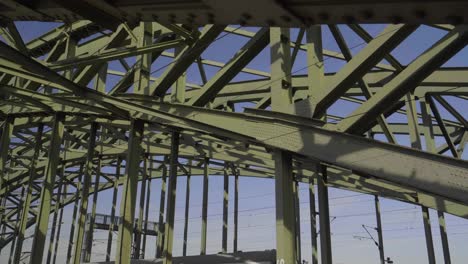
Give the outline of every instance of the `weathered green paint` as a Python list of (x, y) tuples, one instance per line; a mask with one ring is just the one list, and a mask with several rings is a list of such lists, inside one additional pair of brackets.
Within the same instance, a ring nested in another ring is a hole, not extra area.
[(276, 212), (276, 258), (278, 263), (295, 263), (297, 259), (296, 242), (296, 226), (295, 201), (293, 190), (294, 186), (292, 171), (292, 155), (284, 151), (276, 150), (274, 154), (275, 162), (275, 190)]
[(138, 183), (139, 167), (141, 161), (142, 149), (141, 145), (143, 136), (144, 124), (143, 120), (133, 120), (131, 125), (127, 156), (126, 161), (125, 181), (123, 189), (123, 193), (121, 199), (121, 207), (120, 212), (121, 222), (119, 225), (119, 231), (117, 243), (116, 264), (130, 264), (132, 249), (132, 238), (134, 229), (134, 225), (136, 201), (137, 187)]
[(45, 172), (41, 193), (35, 230), (30, 260), (30, 264), (41, 263), (42, 261), (48, 227), (49, 218), (51, 211), (51, 204), (53, 191), (53, 187), (57, 173), (56, 174), (60, 158), (60, 149), (62, 142), (64, 131), (64, 124), (63, 122), (65, 117), (63, 113), (57, 113), (54, 118), (54, 122), (52, 127), (52, 131), (47, 166)]
[(171, 132), (171, 146), (169, 178), (168, 188), (167, 211), (165, 229), (164, 254), (163, 252), (163, 264), (171, 264), (173, 260), (174, 227), (175, 215), (175, 207), (177, 187), (177, 174), (178, 166), (179, 146), (180, 136), (178, 132)]

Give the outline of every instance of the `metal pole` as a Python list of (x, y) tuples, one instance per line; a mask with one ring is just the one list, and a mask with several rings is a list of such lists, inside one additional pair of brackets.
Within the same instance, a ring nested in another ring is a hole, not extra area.
[(436, 263), (435, 259), (435, 255), (434, 251), (432, 234), (431, 230), (431, 226), (429, 212), (428, 208), (424, 206), (422, 206), (422, 211), (424, 228), (425, 232), (426, 242), (428, 257), (428, 263), (430, 264), (434, 264)]
[(228, 211), (229, 191), (229, 177), (227, 169), (227, 164), (225, 164), (224, 173), (224, 182), (223, 203), (223, 216), (222, 237), (222, 253), (227, 253), (227, 245), (228, 225)]
[(117, 244), (116, 264), (130, 264), (132, 248), (132, 237), (134, 229), (134, 224), (136, 201), (136, 195), (138, 184), (138, 178), (141, 155), (143, 151), (141, 145), (144, 128), (144, 122), (141, 120), (133, 120), (131, 125), (126, 163), (126, 172), (123, 190), (123, 194), (121, 200), (120, 218), (118, 239)]
[(235, 184), (234, 203), (234, 232), (233, 251), (235, 254), (238, 250), (238, 217), (239, 197), (239, 176), (236, 170), (235, 172)]
[(22, 209), (24, 205), (24, 200), (26, 193), (26, 185), (23, 185), (21, 189), (21, 197), (19, 202), (17, 211), (16, 216), (16, 221), (15, 226), (13, 232), (14, 232), (14, 236), (11, 242), (10, 253), (8, 263), (11, 264), (13, 260), (16, 242), (17, 238), (18, 239), (20, 224), (20, 220)]
[(437, 211), (438, 215), (439, 225), (441, 237), (443, 252), (444, 256), (444, 260), (445, 264), (450, 264), (451, 262), (450, 252), (447, 234), (446, 229), (446, 225), (444, 213), (440, 211)]
[(143, 164), (144, 164), (142, 179), (140, 189), (141, 187), (140, 191), (139, 212), (137, 222), (134, 238), (135, 242), (134, 251), (134, 259), (140, 259), (141, 245), (142, 230), (143, 226), (144, 208), (145, 199), (146, 193), (147, 167), (147, 160), (146, 154), (144, 160)]
[(296, 249), (297, 263), (302, 263), (301, 252), (301, 242), (300, 213), (300, 208), (299, 187), (299, 183), (296, 179), (296, 181), (294, 181), (294, 188), (293, 190), (294, 194), (294, 198), (296, 221)]
[(202, 208), (202, 218), (201, 239), (201, 247), (200, 254), (205, 256), (206, 252), (207, 232), (207, 221), (208, 203), (208, 199), (209, 177), (209, 159), (205, 158), (204, 170), (203, 181), (203, 187)]
[(168, 188), (167, 214), (167, 219), (165, 227), (165, 236), (164, 251), (163, 264), (172, 264), (173, 237), (174, 227), (175, 213), (175, 209), (177, 181), (178, 158), (179, 146), (179, 141), (180, 137), (178, 132), (172, 132), (171, 139), (170, 167), (170, 172)]
[(327, 168), (325, 165), (318, 165), (318, 170), (321, 174), (317, 181), (318, 191), (319, 210), (320, 232), (321, 254), (322, 264), (332, 264), (332, 258), (330, 230), (329, 202), (328, 195), (328, 191)]
[(377, 226), (378, 240), (378, 244), (380, 260), (381, 264), (385, 264), (385, 259), (383, 241), (383, 232), (381, 220), (380, 205), (379, 197), (376, 194), (375, 199), (375, 206), (376, 218)]
[[(2, 189), (4, 180), (6, 177), (7, 172), (6, 167), (6, 163), (8, 158), (10, 141), (13, 133), (14, 126), (14, 122), (15, 118), (12, 116), (7, 116), (5, 120), (4, 121), (2, 129), (2, 134), (0, 140), (0, 151), (1, 149), (0, 156), (0, 189), (1, 187)], [(0, 226), (2, 222), (1, 219), (3, 219), (4, 210), (3, 205), (0, 209)]]
[(96, 210), (98, 195), (99, 184), (100, 180), (101, 168), (101, 162), (102, 156), (98, 156), (98, 162), (96, 170), (95, 180), (94, 187), (93, 198), (92, 202), (91, 216), (89, 220), (89, 226), (88, 235), (86, 241), (86, 245), (84, 259), (85, 262), (90, 262), (92, 249), (93, 240), (94, 232), (94, 226), (96, 214)]
[[(314, 178), (310, 176), (309, 181), (309, 197), (310, 215), (311, 235), (312, 257), (312, 263), (310, 264), (318, 264), (317, 238), (318, 234), (317, 233), (316, 216), (317, 216), (316, 206)], [(318, 179), (319, 176), (317, 171), (314, 175)]]
[(118, 193), (119, 179), (120, 177), (121, 159), (120, 157), (117, 158), (116, 169), (116, 178), (114, 179), (113, 186), (113, 191), (112, 206), (110, 220), (108, 236), (108, 239), (106, 253), (106, 262), (110, 261), (111, 250), (112, 246), (112, 239), (115, 226), (115, 219), (116, 205)]
[(73, 264), (80, 264), (82, 255), (83, 243), (88, 207), (89, 194), (91, 183), (91, 179), (93, 171), (93, 161), (96, 142), (96, 135), (98, 128), (98, 123), (91, 123), (90, 134), (87, 153), (86, 162), (84, 169), (84, 174), (83, 183), (81, 191), (81, 203), (79, 212), (77, 233), (76, 238), (74, 244), (74, 251)]
[(41, 149), (42, 144), (43, 124), (41, 123), (38, 128), (36, 134), (35, 139), (35, 143), (34, 152), (29, 170), (29, 178), (27, 184), (27, 189), (24, 204), (22, 209), (19, 227), (18, 236), (15, 242), (16, 242), (13, 264), (20, 264), (23, 243), (24, 241), (24, 237), (27, 226), (28, 217), (32, 198), (33, 186), (33, 182), (36, 175), (36, 168)]
[(73, 241), (75, 232), (76, 220), (78, 212), (79, 203), (79, 199), (82, 186), (81, 185), (84, 166), (80, 164), (80, 167), (77, 185), (76, 189), (75, 200), (72, 218), (72, 223), (69, 236), (69, 240), (67, 254), (67, 259), (66, 263), (69, 264), (71, 261), (73, 245)]
[[(46, 262), (48, 264), (50, 264), (52, 260), (52, 256), (54, 249), (54, 245), (55, 235), (57, 227), (57, 223), (59, 212), (58, 212), (60, 208), (60, 202), (62, 194), (63, 176), (64, 178), (63, 170), (62, 170), (60, 179), (57, 190), (56, 201), (54, 207), (54, 211), (51, 229), (51, 233), (49, 239), (49, 245), (47, 257)], [(64, 161), (66, 158), (66, 150), (64, 153)]]
[(279, 150), (275, 150), (274, 154), (275, 164), (275, 184), (276, 216), (276, 237), (277, 263), (294, 263), (297, 261), (296, 240), (296, 219), (294, 201), (294, 187), (292, 165), (292, 156), (287, 152)]
[(40, 197), (40, 201), (38, 213), (36, 217), (36, 225), (35, 232), (30, 259), (30, 263), (41, 263), (43, 256), (45, 243), (48, 227), (49, 219), (51, 208), (51, 202), (53, 191), (53, 187), (57, 173), (56, 174), (60, 158), (60, 149), (64, 132), (64, 123), (65, 115), (62, 113), (55, 113), (54, 122), (52, 128), (47, 166), (45, 170), (45, 175)]
[(146, 167), (145, 169), (145, 173), (147, 173), (148, 182), (147, 186), (146, 195), (145, 216), (143, 241), (142, 248), (141, 258), (144, 259), (145, 257), (146, 248), (147, 236), (148, 228), (149, 210), (149, 206), (151, 194), (151, 185), (152, 179), (151, 174), (153, 167), (153, 162), (150, 156), (149, 161), (149, 170), (146, 170)]
[(156, 255), (157, 258), (161, 258), (163, 254), (164, 236), (164, 225), (165, 211), (165, 207), (166, 201), (165, 203), (166, 195), (167, 170), (166, 164), (164, 161), (162, 168), (161, 188), (160, 199), (159, 213), (158, 230), (157, 246)]
[[(58, 223), (58, 229), (56, 235), (54, 250), (53, 255), (52, 263), (54, 264), (56, 263), (57, 255), (59, 244), (60, 237), (62, 224), (63, 214), (64, 209), (63, 206), (66, 199), (66, 194), (68, 190), (68, 185), (64, 185), (64, 189), (63, 193), (65, 193), (65, 195), (63, 195), (62, 202), (62, 206), (60, 209), (60, 211)], [(63, 171), (65, 167), (65, 164), (63, 164), (63, 169), (62, 167)]]
[(183, 244), (183, 256), (186, 256), (187, 252), (188, 240), (188, 225), (190, 201), (190, 181), (191, 175), (189, 174), (187, 175), (186, 188), (186, 198), (185, 205), (184, 224)]

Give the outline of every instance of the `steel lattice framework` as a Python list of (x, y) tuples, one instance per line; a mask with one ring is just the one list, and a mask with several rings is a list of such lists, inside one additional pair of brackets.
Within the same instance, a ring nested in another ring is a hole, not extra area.
[[(92, 208), (91, 221), (95, 221), (97, 192), (123, 185), (116, 263), (130, 263), (130, 258), (142, 258), (140, 247), (144, 231), (145, 187), (138, 191), (138, 183), (161, 177), (168, 193), (167, 202), (163, 198), (158, 230), (158, 255), (171, 264), (177, 176), (204, 176), (203, 197), (202, 256), (206, 249), (208, 175), (224, 175), (226, 193), (228, 177), (261, 177), (275, 179), (276, 193), (277, 239), (276, 258), (292, 264), (298, 259), (297, 222), (297, 182), (310, 183), (313, 248), (317, 249), (317, 234), (315, 230), (315, 195), (319, 201), (321, 263), (332, 263), (327, 187), (332, 187), (375, 195), (377, 209), (380, 196), (422, 206), (428, 228), (428, 207), (437, 210), (443, 222), (444, 212), (468, 219), (468, 163), (461, 158), (468, 138), (466, 115), (450, 103), (450, 97), (462, 101), (465, 107), (468, 94), (468, 69), (442, 66), (468, 44), (468, 26), (463, 24), (468, 13), (468, 3), (464, 1), (315, 1), (225, 1), (205, 0), (159, 1), (101, 0), (37, 1), (3, 0), (0, 4), (0, 32), (5, 41), (0, 43), (0, 113), (1, 135), (0, 177), (2, 248), (12, 244), (11, 263), (20, 263), (26, 229), (34, 226), (35, 234), (30, 257), (32, 263), (41, 263), (45, 253), (55, 263), (52, 245), (47, 253), (46, 234), (60, 234), (61, 207), (75, 203), (73, 230), (67, 257), (68, 264), (89, 261), (90, 243), (84, 241), (88, 207)], [(443, 37), (407, 65), (401, 63), (390, 53), (415, 32), (423, 23), (443, 31)], [(238, 35), (248, 40), (228, 61), (209, 60), (202, 56), (216, 41), (230, 35)], [(63, 21), (54, 29), (25, 44), (13, 22), (18, 20)], [(269, 72), (251, 67), (253, 59), (267, 48), (272, 63)], [(318, 24), (326, 24), (341, 52), (327, 50), (322, 47), (322, 29)], [(363, 40), (363, 48), (354, 54), (342, 31), (345, 26)], [(332, 115), (329, 110), (344, 101), (358, 105), (351, 113)], [(373, 36), (358, 23), (390, 23), (380, 34)], [(330, 58), (343, 61), (344, 65), (338, 72), (325, 73), (324, 61)], [(306, 74), (295, 74), (292, 68), (298, 56), (307, 56)], [(190, 83), (185, 77), (190, 68), (198, 69), (203, 84)], [(411, 147), (397, 144), (396, 135), (409, 136)], [(227, 223), (223, 229), (222, 250), (227, 253)], [(402, 115), (408, 122), (390, 122), (391, 115)], [(250, 74), (250, 81), (234, 81), (238, 74)], [(290, 27), (299, 28), (297, 39), (291, 39)], [(449, 261), (447, 240), (443, 237), (445, 258)], [(169, 58), (170, 63), (153, 65), (160, 58)], [(212, 76), (206, 75), (205, 67), (217, 68)], [(110, 63), (120, 63), (123, 71), (115, 70)], [(428, 244), (430, 261), (434, 259), (432, 245)], [(222, 218), (227, 222), (227, 197)], [(237, 185), (234, 216), (237, 220)], [(54, 222), (52, 231), (47, 231), (50, 219)], [(384, 143), (373, 138), (384, 134)], [(234, 253), (237, 249), (237, 235), (234, 236)], [(436, 144), (436, 138), (444, 139), (442, 144)], [(238, 105), (252, 105), (243, 110)], [(137, 203), (137, 192), (143, 198)], [(110, 84), (111, 77), (119, 80)], [(248, 29), (249, 25), (261, 28)]]

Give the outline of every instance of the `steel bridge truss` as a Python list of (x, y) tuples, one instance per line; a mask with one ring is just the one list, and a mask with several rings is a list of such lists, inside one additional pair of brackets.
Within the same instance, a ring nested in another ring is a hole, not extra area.
[[(92, 236), (85, 236), (86, 221), (95, 222), (97, 196), (101, 190), (114, 189), (111, 219), (120, 215), (116, 263), (130, 263), (130, 258), (144, 258), (151, 179), (163, 178), (158, 229), (157, 255), (172, 264), (173, 237), (177, 176), (203, 176), (201, 255), (206, 254), (208, 175), (224, 176), (222, 251), (227, 252), (228, 183), (230, 176), (235, 177), (234, 253), (238, 248), (237, 229), (239, 176), (275, 179), (277, 258), (291, 264), (299, 259), (297, 182), (309, 183), (314, 263), (318, 263), (316, 221), (320, 222), (321, 263), (332, 263), (328, 197), (328, 186), (373, 195), (378, 210), (380, 196), (421, 206), (425, 224), (429, 261), (435, 261), (427, 209), (435, 209), (439, 214), (445, 261), (450, 261), (443, 213), (468, 218), (468, 164), (462, 157), (468, 136), (466, 114), (449, 102), (454, 98), (466, 106), (468, 91), (468, 68), (442, 66), (468, 44), (468, 26), (463, 25), (465, 5), (453, 0), (435, 16), (433, 11), (439, 3), (410, 3), (426, 13), (396, 12), (407, 7), (403, 1), (394, 1), (395, 11), (384, 12), (382, 7), (365, 12), (367, 4), (361, 4), (352, 14), (345, 16), (346, 5), (329, 2), (330, 14), (318, 11), (311, 18), (304, 15), (315, 4), (295, 4), (291, 1), (260, 1), (278, 20), (269, 20), (265, 12), (253, 13), (258, 6), (223, 4), (218, 1), (180, 1), (176, 4), (159, 4), (93, 1), (43, 1), (36, 5), (9, 0), (0, 3), (2, 41), (0, 45), (0, 146), (1, 248), (10, 249), (11, 263), (21, 263), (22, 252), (30, 251), (31, 263), (55, 263), (64, 206), (74, 204), (73, 220), (66, 263), (77, 263), (90, 260)], [(414, 23), (429, 23), (444, 35), (407, 65), (400, 63), (391, 53), (421, 27)], [(54, 29), (28, 42), (23, 41), (14, 20), (65, 21)], [(233, 36), (244, 38), (242, 46), (227, 62), (203, 58), (219, 39)], [(323, 49), (321, 26), (307, 24), (345, 22), (343, 26), (327, 25), (340, 51)], [(357, 22), (408, 22), (404, 24), (389, 24), (381, 33), (373, 36)], [(270, 50), (270, 71), (259, 70), (252, 62), (263, 50)], [(354, 53), (343, 33), (345, 27), (362, 39), (362, 49)], [(297, 74), (291, 69), (299, 56), (307, 58), (306, 74)], [(325, 72), (326, 59), (343, 61), (343, 66), (336, 72)], [(354, 111), (337, 114), (331, 109), (344, 102), (355, 104)], [(26, 229), (35, 228), (31, 250), (23, 247)], [(185, 210), (184, 255), (187, 249), (188, 205)], [(119, 185), (123, 185), (120, 214), (115, 207)], [(188, 71), (199, 76), (201, 83), (191, 83), (186, 76)], [(297, 37), (292, 39), (289, 27), (299, 27)], [(396, 139), (405, 136), (409, 138), (410, 148)], [(112, 238), (115, 221), (110, 219), (109, 242)], [(383, 242), (380, 230), (381, 260), (384, 264)], [(250, 77), (246, 82), (234, 78), (241, 74)], [(407, 122), (391, 121), (396, 114)], [(377, 209), (378, 226), (381, 230), (380, 213)], [(157, 8), (164, 10), (157, 14), (149, 14)], [(263, 26), (253, 30), (243, 25)], [(190, 9), (194, 14), (178, 14)], [(107, 261), (112, 256), (108, 246)], [(225, 14), (230, 6), (233, 14)], [(237, 28), (226, 24), (242, 24)], [(212, 75), (207, 69), (216, 69)]]

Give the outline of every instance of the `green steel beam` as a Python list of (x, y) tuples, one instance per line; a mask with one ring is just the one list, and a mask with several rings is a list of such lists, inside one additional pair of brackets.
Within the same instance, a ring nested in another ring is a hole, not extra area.
[(318, 248), (317, 239), (318, 236), (317, 231), (317, 219), (316, 221), (317, 213), (316, 208), (315, 189), (314, 178), (316, 178), (318, 183), (319, 178), (318, 173), (314, 173), (314, 177), (309, 177), (309, 201), (310, 219), (311, 241), (311, 251), (312, 253), (311, 264), (318, 264), (318, 253), (317, 246)]
[(296, 238), (296, 213), (294, 203), (294, 195), (293, 190), (294, 186), (292, 168), (292, 155), (286, 152), (279, 150), (275, 150), (274, 154), (275, 164), (275, 187), (276, 221), (276, 259), (277, 263), (297, 263)]
[(35, 170), (37, 163), (41, 151), (43, 132), (43, 126), (41, 123), (38, 127), (35, 137), (35, 141), (34, 154), (31, 160), (31, 165), (30, 163), (28, 182), (25, 186), (27, 187), (26, 195), (22, 209), (18, 233), (18, 237), (15, 242), (16, 242), (14, 256), (13, 260), (13, 264), (20, 264), (23, 244), (25, 237), (25, 233), (27, 226), (27, 222), (29, 214), (32, 197), (33, 190), (33, 186), (32, 186), (34, 178)]
[[(14, 116), (7, 116), (5, 120), (3, 121), (1, 137), (0, 138), (0, 147), (1, 151), (0, 156), (0, 188), (3, 188), (3, 184), (7, 177), (8, 173), (7, 166), (7, 162), (9, 153), (11, 138), (13, 133), (15, 120)], [(3, 206), (0, 210), (0, 222), (4, 221), (3, 220), (4, 209)]]
[(165, 239), (164, 243), (163, 264), (169, 264), (173, 263), (174, 224), (175, 218), (176, 193), (177, 191), (177, 174), (178, 166), (179, 148), (180, 134), (177, 132), (171, 132), (171, 146), (169, 178), (168, 189), (167, 212), (165, 227)]
[(450, 264), (451, 262), (450, 251), (447, 233), (446, 226), (445, 217), (443, 212), (439, 211), (438, 212), (438, 219), (440, 232), (442, 245), (444, 259), (444, 263), (446, 264)]
[(320, 170), (321, 172), (318, 176), (317, 182), (318, 192), (319, 215), (320, 231), (320, 236), (321, 264), (332, 264), (332, 247), (331, 238), (330, 219), (329, 208), (328, 185), (328, 178), (327, 167), (319, 164)]
[(209, 159), (205, 157), (204, 163), (203, 180), (202, 201), (202, 215), (201, 236), (201, 244), (200, 255), (206, 255), (207, 235), (207, 224), (208, 208), (208, 204), (209, 182)]
[(81, 201), (77, 226), (77, 232), (74, 243), (74, 249), (73, 264), (79, 264), (84, 260), (83, 258), (85, 255), (83, 251), (84, 235), (85, 233), (86, 221), (88, 210), (89, 197), (92, 178), (93, 168), (93, 160), (95, 157), (96, 135), (99, 128), (97, 123), (92, 123), (90, 127), (90, 134), (86, 157), (86, 162), (84, 166), (83, 175), (83, 183), (81, 189)]
[(53, 189), (53, 184), (55, 181), (60, 158), (60, 152), (64, 130), (64, 123), (63, 125), (64, 115), (61, 113), (57, 113), (54, 118), (54, 122), (52, 128), (51, 138), (48, 156), (47, 166), (45, 170), (44, 180), (41, 191), (39, 206), (34, 236), (30, 258), (32, 264), (41, 263), (43, 258), (45, 243), (48, 227), (51, 208)]
[(167, 171), (167, 167), (165, 163), (163, 163), (162, 168), (161, 185), (160, 202), (159, 211), (158, 232), (157, 238), (156, 253), (156, 258), (160, 258), (163, 256), (163, 252), (165, 233), (165, 221), (165, 215), (166, 193)]
[(113, 188), (112, 203), (110, 221), (109, 227), (107, 244), (106, 253), (106, 262), (110, 261), (112, 246), (112, 239), (114, 231), (115, 221), (116, 205), (118, 193), (119, 180), (120, 176), (121, 163), (122, 161), (120, 157), (117, 157), (116, 168), (116, 176), (113, 182)]
[(151, 160), (151, 156), (149, 157), (147, 153), (144, 158), (147, 160), (149, 159), (149, 170), (146, 166), (145, 170), (146, 178), (149, 178), (148, 181), (146, 193), (145, 210), (145, 216), (144, 233), (142, 245), (142, 249), (141, 258), (145, 260), (146, 250), (147, 241), (148, 227), (149, 215), (150, 207), (151, 189), (152, 179), (150, 174), (153, 169), (153, 161)]
[(191, 175), (187, 173), (186, 180), (185, 204), (184, 217), (184, 224), (183, 243), (183, 251), (182, 255), (185, 256), (187, 255), (188, 239), (188, 222), (189, 218), (190, 200), (190, 183)]
[(188, 102), (187, 105), (203, 106), (213, 99), (218, 92), (222, 90), (224, 86), (228, 83), (261, 51), (268, 45), (269, 35), (269, 30), (266, 28), (262, 28), (255, 36), (245, 44), (237, 54), (204, 85), (202, 89), (195, 94)]
[(200, 36), (194, 43), (183, 48), (175, 57), (173, 62), (165, 71), (160, 77), (159, 80), (153, 83), (150, 88), (149, 94), (154, 95), (161, 97), (165, 95), (165, 94), (176, 80), (180, 79), (179, 78), (192, 64), (209, 46), (209, 44), (213, 42), (223, 30), (225, 26), (219, 25), (207, 25), (202, 31)]
[[(83, 241), (85, 244), (84, 255), (83, 257), (85, 262), (89, 262), (91, 261), (91, 257), (94, 237), (94, 227), (96, 216), (97, 205), (98, 199), (98, 193), (100, 192), (93, 192), (93, 196), (92, 203), (91, 212), (90, 216), (88, 220), (88, 227), (86, 239), (87, 240)], [(95, 176), (94, 189), (98, 189), (100, 183), (101, 173), (101, 159), (98, 155), (98, 157)], [(86, 199), (85, 197), (83, 200)], [(92, 137), (92, 132), (91, 135)]]
[(339, 72), (335, 74), (332, 80), (325, 86), (312, 95), (311, 100), (315, 106), (314, 115), (316, 117), (323, 115), (324, 111), (341, 97), (354, 83), (363, 77), (365, 73), (369, 71), (391, 51), (399, 44), (408, 37), (411, 33), (417, 29), (417, 26), (411, 25), (390, 25), (376, 37), (347, 63)]
[(119, 231), (117, 243), (116, 264), (130, 264), (132, 248), (132, 238), (134, 227), (133, 229), (135, 215), (136, 197), (138, 181), (139, 167), (141, 161), (142, 147), (141, 145), (143, 136), (144, 126), (145, 123), (141, 120), (132, 120), (129, 139), (126, 163), (125, 182), (122, 195), (120, 215), (122, 220), (119, 226)]
[[(352, 55), (351, 51), (348, 47), (340, 30), (336, 25), (329, 25), (330, 30), (345, 58), (348, 62), (352, 59)], [(387, 123), (384, 115), (383, 114), (377, 117), (377, 121), (384, 133), (386, 137), (388, 142), (392, 143), (396, 143), (394, 136)], [(358, 79), (358, 83), (362, 91), (362, 93), (366, 98), (367, 100), (373, 96), (370, 90), (369, 84), (362, 79)]]
[(294, 179), (293, 188), (294, 201), (295, 219), (295, 228), (296, 234), (295, 232), (296, 253), (296, 261), (297, 263), (301, 263), (302, 259), (302, 255), (301, 246), (302, 246), (301, 239), (301, 229), (300, 208), (300, 196), (299, 185), (299, 181), (295, 180)]
[(291, 51), (289, 46), (290, 32), (290, 28), (282, 28), (274, 27), (270, 29), (270, 42), (271, 72), (272, 76), (279, 76), (278, 79), (271, 83), (271, 103), (272, 111), (287, 113), (293, 113), (292, 104), (292, 95), (293, 97), (291, 81)]
[(243, 24), (251, 26), (262, 26), (272, 24), (277, 24), (281, 26), (296, 27), (312, 24), (369, 23), (394, 23), (403, 22), (413, 24), (417, 23), (438, 24), (459, 24), (468, 19), (466, 12), (468, 8), (468, 4), (462, 0), (445, 1), (437, 0), (428, 2), (413, 0), (408, 1), (394, 0), (379, 2), (359, 1), (355, 0), (346, 2), (330, 0), (320, 1), (285, 1), (280, 3), (265, 1), (253, 2), (245, 0), (233, 2), (183, 0), (175, 2), (164, 2), (153, 0), (118, 1), (110, 4), (102, 0), (98, 1), (86, 0), (82, 1), (74, 0), (58, 4), (52, 0), (31, 1), (21, 5), (17, 2), (10, 0), (6, 0), (2, 2), (6, 7), (0, 12), (2, 16), (12, 20), (61, 21), (76, 21), (83, 18), (92, 20), (106, 28), (115, 28), (116, 24), (125, 21), (132, 22), (136, 20), (150, 21), (157, 20), (163, 23), (189, 23), (197, 25), (204, 24)]
[(382, 113), (398, 100), (406, 93), (414, 89), (417, 85), (431, 74), (433, 70), (441, 66), (460, 50), (465, 47), (468, 41), (468, 26), (458, 26), (440, 40), (424, 53), (412, 62), (400, 73), (387, 84), (376, 94), (352, 113), (336, 127), (336, 130), (351, 133), (360, 134), (369, 129), (368, 125), (370, 120), (375, 120), (376, 117)]
[(223, 188), (223, 210), (222, 217), (223, 215), (222, 228), (222, 253), (227, 253), (228, 251), (227, 247), (228, 235), (228, 215), (229, 209), (228, 211), (229, 195), (229, 177), (228, 168), (229, 164), (225, 163), (224, 169)]
[(146, 192), (147, 178), (147, 167), (148, 159), (145, 154), (145, 156), (143, 162), (143, 171), (141, 179), (140, 191), (139, 194), (140, 198), (138, 212), (138, 217), (134, 234), (134, 245), (133, 252), (134, 250), (133, 259), (139, 259), (141, 258), (142, 250), (141, 245), (142, 239), (143, 225), (144, 209)]
[(72, 217), (72, 221), (69, 236), (69, 240), (66, 258), (66, 264), (70, 264), (72, 260), (72, 255), (74, 246), (73, 246), (75, 234), (76, 223), (77, 213), (78, 215), (80, 193), (82, 188), (81, 181), (82, 183), (82, 177), (84, 169), (84, 165), (82, 163), (80, 166), (78, 180), (76, 186), (76, 190), (74, 204), (73, 212)]
[(426, 246), (428, 257), (428, 263), (431, 264), (435, 264), (436, 262), (434, 250), (432, 232), (430, 218), (429, 211), (427, 207), (422, 206), (423, 225), (424, 227), (426, 242)]
[(381, 264), (385, 264), (385, 257), (383, 239), (383, 231), (381, 217), (380, 203), (379, 198), (378, 196), (374, 196), (374, 200), (376, 217), (376, 223), (377, 225), (376, 230), (378, 234), (378, 245), (380, 261)]
[(163, 50), (174, 48), (182, 44), (180, 40), (170, 40), (153, 44), (147, 43), (141, 46), (137, 47), (128, 47), (124, 49), (120, 48), (110, 49), (100, 53), (86, 56), (78, 56), (71, 59), (51, 63), (47, 66), (52, 70), (59, 71), (76, 67), (112, 61), (122, 59), (129, 57), (138, 56), (146, 54), (150, 54), (156, 52), (165, 51)]
[(234, 225), (233, 244), (233, 251), (234, 253), (238, 252), (238, 219), (239, 213), (238, 215), (239, 201), (239, 175), (236, 169), (234, 169), (235, 182), (234, 191)]

